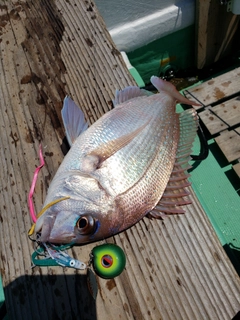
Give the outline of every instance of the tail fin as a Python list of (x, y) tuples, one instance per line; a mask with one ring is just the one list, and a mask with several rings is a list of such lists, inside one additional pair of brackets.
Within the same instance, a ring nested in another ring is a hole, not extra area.
[(176, 87), (172, 84), (155, 76), (152, 76), (150, 80), (151, 80), (151, 82), (156, 88), (159, 92), (162, 90), (164, 91), (174, 98), (180, 103), (186, 104), (189, 105), (201, 106), (201, 104), (199, 104), (186, 98), (177, 91)]
[(88, 128), (88, 125), (84, 118), (84, 114), (83, 113), (80, 109), (69, 96), (66, 96), (64, 100), (63, 108), (61, 112), (64, 126), (65, 128), (66, 136), (70, 146), (72, 146), (73, 143), (80, 134)]

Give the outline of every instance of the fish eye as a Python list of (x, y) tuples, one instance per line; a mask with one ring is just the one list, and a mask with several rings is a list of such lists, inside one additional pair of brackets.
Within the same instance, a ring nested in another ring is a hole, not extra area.
[(77, 220), (76, 225), (77, 228), (79, 233), (84, 235), (86, 234), (90, 234), (94, 232), (96, 227), (95, 219), (88, 215), (84, 215), (86, 216), (82, 216)]

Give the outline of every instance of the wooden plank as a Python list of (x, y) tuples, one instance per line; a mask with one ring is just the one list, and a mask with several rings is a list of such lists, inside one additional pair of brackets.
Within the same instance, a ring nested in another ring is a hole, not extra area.
[(226, 157), (229, 162), (231, 162), (240, 158), (240, 134), (234, 130), (229, 131), (227, 130), (224, 131), (220, 133), (220, 136), (216, 137), (215, 140)]
[(218, 105), (212, 108), (213, 107), (208, 107), (203, 111), (199, 113), (199, 115), (201, 119), (211, 134), (212, 135), (213, 135), (222, 131), (230, 127), (237, 125), (240, 121), (240, 101), (239, 97), (236, 97)]
[(207, 109), (199, 113), (199, 116), (211, 134), (212, 135), (213, 135), (228, 128), (228, 125), (226, 124), (214, 114), (214, 113), (210, 111), (214, 109), (210, 107), (207, 108)]
[(234, 35), (237, 39), (236, 33), (239, 35), (239, 16), (235, 15), (230, 12), (227, 12), (227, 5), (220, 5), (220, 0), (215, 0), (207, 1), (197, 0), (196, 3), (196, 46), (197, 50), (196, 61), (197, 68), (201, 69), (206, 66), (207, 66), (232, 53), (234, 49), (233, 45)]
[(195, 100), (199, 102), (204, 106), (208, 106), (213, 104), (220, 100), (224, 99), (239, 92), (240, 84), (240, 68), (237, 68), (230, 71), (212, 79), (202, 83), (194, 87), (184, 91), (184, 94), (189, 98)]
[(231, 127), (237, 125), (239, 122), (240, 124), (240, 96), (237, 97), (229, 100), (214, 107), (213, 108), (214, 113), (226, 123), (227, 123), (229, 127)]
[[(67, 93), (72, 95), (74, 99), (84, 111), (90, 124), (112, 107), (111, 102), (116, 88), (120, 89), (134, 83), (111, 39), (93, 1), (77, 1), (27, 0), (25, 1), (0, 1), (0, 178), (0, 270), (4, 287), (7, 311), (10, 319), (120, 319), (231, 319), (240, 310), (240, 280), (217, 238), (215, 233), (196, 196), (192, 195), (193, 204), (186, 209), (186, 215), (171, 217), (163, 221), (144, 219), (128, 230), (108, 240), (116, 243), (123, 248), (127, 256), (126, 270), (117, 278), (110, 280), (98, 279), (99, 291), (96, 301), (91, 297), (87, 286), (86, 273), (60, 267), (36, 268), (31, 269), (31, 256), (35, 245), (29, 240), (27, 235), (31, 222), (28, 212), (27, 197), (33, 173), (39, 162), (38, 157), (39, 142), (42, 142), (46, 165), (41, 172), (35, 195), (35, 204), (37, 212), (41, 209), (49, 184), (63, 158), (64, 134), (60, 114), (63, 98)], [(90, 250), (99, 243), (72, 248), (69, 254), (85, 262), (88, 262)]]
[(232, 166), (234, 170), (240, 179), (240, 163), (238, 163)]

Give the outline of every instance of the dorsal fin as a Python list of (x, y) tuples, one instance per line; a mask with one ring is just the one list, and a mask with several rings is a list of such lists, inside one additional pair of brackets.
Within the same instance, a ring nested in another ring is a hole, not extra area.
[(66, 96), (64, 100), (63, 108), (62, 108), (61, 112), (66, 135), (69, 144), (71, 147), (73, 143), (80, 134), (88, 128), (88, 125), (84, 118), (84, 114), (83, 113), (80, 109), (69, 96)]
[(196, 133), (198, 126), (198, 119), (196, 111), (193, 109), (188, 109), (180, 114), (179, 120), (180, 122), (180, 135), (176, 157), (176, 161), (167, 185), (163, 195), (156, 207), (147, 215), (156, 218), (161, 218), (167, 214), (178, 214), (185, 213), (181, 206), (189, 204), (192, 202), (188, 199), (189, 193), (185, 188), (189, 186), (190, 184), (188, 180), (189, 175), (187, 171), (190, 167), (189, 163), (192, 146)]
[(140, 88), (136, 86), (129, 86), (121, 90), (116, 90), (115, 94), (115, 98), (113, 101), (114, 107), (115, 107), (120, 104), (130, 100), (136, 98), (143, 96), (149, 96), (154, 94), (146, 90)]

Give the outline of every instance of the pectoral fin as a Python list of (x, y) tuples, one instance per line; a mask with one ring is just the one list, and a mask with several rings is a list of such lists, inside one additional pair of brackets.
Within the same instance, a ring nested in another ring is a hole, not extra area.
[(136, 137), (142, 132), (147, 125), (148, 125), (149, 121), (143, 125), (132, 132), (122, 136), (113, 140), (111, 140), (106, 143), (101, 145), (86, 155), (82, 162), (82, 166), (81, 170), (85, 172), (91, 172), (97, 169), (99, 169), (103, 162), (107, 159), (126, 146)]

